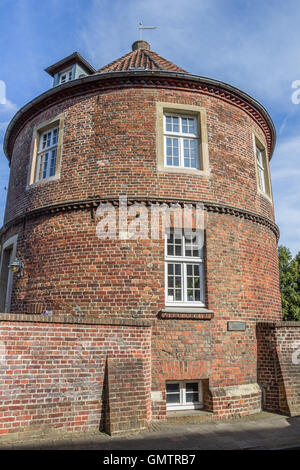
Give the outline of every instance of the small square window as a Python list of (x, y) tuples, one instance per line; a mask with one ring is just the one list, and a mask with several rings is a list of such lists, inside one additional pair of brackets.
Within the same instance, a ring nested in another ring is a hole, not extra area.
[(203, 407), (202, 390), (202, 385), (201, 381), (197, 380), (191, 381), (166, 382), (166, 400), (167, 410), (197, 409)]
[(73, 76), (72, 68), (71, 68), (59, 73), (58, 76), (58, 84), (62, 84), (72, 80)]

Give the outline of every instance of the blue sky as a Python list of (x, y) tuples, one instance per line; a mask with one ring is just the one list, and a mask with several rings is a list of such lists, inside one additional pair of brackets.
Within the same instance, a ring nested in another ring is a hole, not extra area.
[(144, 38), (150, 42), (153, 50), (193, 73), (222, 80), (240, 88), (259, 100), (267, 109), (274, 121), (277, 131), (277, 145), (271, 163), (271, 171), (275, 204), (276, 219), (281, 231), (280, 243), (289, 247), (295, 255), (300, 249), (300, 132), (300, 106), (292, 102), (292, 83), (300, 78), (300, 2), (296, 0), (263, 0), (191, 0), (184, 2), (176, 0), (0, 0), (0, 79), (6, 83), (7, 103), (0, 106), (0, 225), (2, 225), (9, 171), (8, 165), (2, 149), (4, 133), (10, 119), (22, 105), (52, 86), (52, 80), (43, 70), (47, 66), (77, 50), (97, 69), (130, 51), (132, 42), (138, 38), (138, 24), (141, 20), (145, 26), (157, 26), (157, 30), (144, 32)]

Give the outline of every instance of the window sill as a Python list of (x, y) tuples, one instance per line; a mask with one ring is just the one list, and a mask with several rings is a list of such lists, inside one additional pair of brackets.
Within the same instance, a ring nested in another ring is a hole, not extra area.
[(167, 307), (163, 308), (160, 312), (160, 318), (165, 319), (174, 319), (195, 320), (210, 320), (214, 317), (214, 312), (203, 307), (188, 307), (184, 306), (182, 307)]
[(26, 190), (31, 190), (29, 189), (34, 188), (51, 182), (56, 181), (59, 179), (60, 179), (60, 174), (57, 174), (57, 175), (44, 179), (40, 180), (26, 186)]
[(258, 194), (266, 199), (273, 205), (273, 200), (271, 196), (265, 192), (263, 191), (259, 188), (258, 189)]
[(177, 167), (158, 166), (158, 171), (162, 173), (173, 173), (188, 174), (196, 176), (210, 176), (209, 172), (204, 170), (194, 169), (191, 168)]

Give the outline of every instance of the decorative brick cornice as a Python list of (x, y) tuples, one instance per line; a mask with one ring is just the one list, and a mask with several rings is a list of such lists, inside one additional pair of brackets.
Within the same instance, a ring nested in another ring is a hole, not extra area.
[(274, 149), (276, 134), (272, 120), (263, 106), (244, 92), (228, 84), (211, 79), (181, 72), (151, 71), (140, 72), (132, 71), (130, 72), (116, 72), (96, 74), (80, 79), (74, 80), (65, 84), (52, 88), (36, 98), (19, 110), (10, 123), (6, 132), (4, 144), (4, 151), (9, 161), (11, 158), (15, 139), (28, 121), (52, 106), (74, 97), (83, 97), (98, 92), (103, 92), (115, 89), (134, 88), (146, 88), (173, 89), (210, 95), (227, 102), (243, 110), (259, 125), (265, 134), (270, 158)]
[[(188, 199), (175, 199), (138, 197), (134, 198), (128, 197), (128, 205), (139, 203), (149, 206), (153, 204), (166, 204), (170, 206), (173, 204), (178, 204), (183, 207), (186, 203), (195, 206), (199, 204), (203, 204), (206, 211), (216, 213), (229, 215), (246, 219), (258, 224), (268, 227), (275, 235), (277, 240), (279, 239), (279, 228), (275, 223), (266, 217), (257, 214), (249, 211), (232, 206), (214, 202), (192, 200)], [(100, 203), (110, 203), (116, 206), (119, 204), (119, 199), (114, 197), (95, 197), (90, 199), (66, 202), (64, 203), (41, 207), (27, 212), (8, 221), (0, 230), (0, 242), (2, 237), (10, 227), (22, 223), (30, 219), (46, 215), (53, 215), (58, 213), (82, 210), (90, 210), (93, 216)]]
[(71, 324), (94, 325), (124, 326), (143, 327), (150, 327), (154, 325), (154, 320), (143, 319), (121, 318), (98, 318), (87, 316), (82, 317), (59, 315), (44, 315), (28, 314), (0, 313), (0, 322), (19, 322), (42, 323), (54, 323)]
[(212, 313), (188, 313), (170, 312), (166, 312), (162, 311), (159, 316), (161, 319), (174, 320), (210, 320), (214, 317)]

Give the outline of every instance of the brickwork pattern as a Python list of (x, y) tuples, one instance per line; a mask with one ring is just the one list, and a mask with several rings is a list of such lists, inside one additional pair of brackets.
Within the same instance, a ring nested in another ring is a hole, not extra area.
[[(120, 361), (119, 380), (128, 374), (126, 363), (133, 361), (144, 361), (145, 387), (149, 387), (150, 359), (150, 328), (142, 327), (114, 325), (60, 324), (49, 321), (40, 323), (4, 321), (0, 323), (0, 344), (1, 348), (0, 377), (0, 434), (15, 432), (25, 433), (44, 428), (60, 428), (66, 431), (82, 431), (104, 429), (107, 417), (104, 412), (107, 402), (105, 382), (105, 369), (108, 358), (116, 358)], [(147, 407), (147, 400), (143, 406)], [(127, 404), (129, 410), (132, 405)]]
[(258, 379), (264, 390), (264, 409), (271, 411), (278, 411), (293, 416), (300, 415), (300, 325), (296, 322), (282, 322), (280, 323), (262, 323), (257, 325), (258, 347)]

